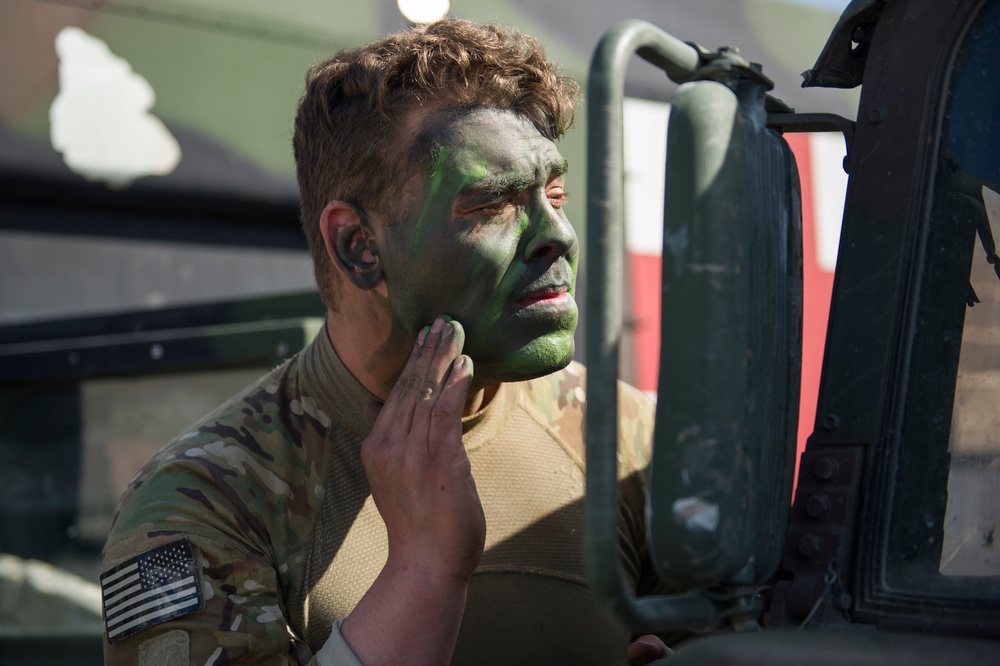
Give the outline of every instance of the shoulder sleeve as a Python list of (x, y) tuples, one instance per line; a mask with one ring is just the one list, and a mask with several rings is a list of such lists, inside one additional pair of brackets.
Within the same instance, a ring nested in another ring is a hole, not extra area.
[[(585, 417), (587, 406), (587, 372), (585, 366), (575, 361), (563, 370), (526, 383), (524, 388), (529, 393), (533, 409), (538, 410), (548, 427), (571, 447), (581, 460), (585, 459), (585, 443), (581, 434), (585, 431)], [(626, 478), (637, 472), (645, 472), (651, 458), (653, 427), (655, 416), (655, 406), (651, 399), (637, 389), (623, 382), (618, 382), (618, 424), (619, 478)]]
[(645, 519), (645, 507), (648, 491), (648, 469), (651, 457), (655, 407), (651, 399), (637, 389), (623, 382), (618, 382), (618, 435), (619, 520), (620, 540), (627, 572), (631, 574), (637, 594), (647, 594), (655, 576), (649, 558), (648, 543)]
[[(194, 474), (169, 468), (142, 478), (142, 485), (129, 491), (105, 550), (102, 580), (102, 591), (105, 613), (105, 664), (143, 664), (144, 655), (160, 636), (181, 631), (187, 644), (187, 658), (176, 663), (221, 664), (247, 659), (260, 664), (296, 664), (309, 662), (309, 650), (288, 628), (278, 569), (268, 550), (241, 516), (242, 510)], [(167, 579), (172, 561), (165, 561), (160, 552), (190, 543), (191, 567), (199, 603), (179, 607), (178, 590)], [(137, 576), (130, 592), (121, 576), (112, 580), (111, 576), (130, 568)]]
[[(111, 666), (143, 664), (151, 650), (164, 637), (181, 635), (186, 654), (178, 656), (171, 664), (221, 664), (247, 659), (262, 664), (301, 664), (296, 638), (288, 631), (274, 569), (224, 539), (167, 530), (149, 525), (151, 529), (128, 536), (109, 545), (105, 558), (105, 571), (134, 567), (140, 570), (135, 597), (144, 597), (136, 601), (114, 599), (121, 592), (110, 585), (102, 586), (105, 608), (105, 663)], [(148, 575), (141, 571), (152, 556), (152, 565), (157, 566), (156, 553), (189, 542), (194, 555), (195, 583), (199, 597), (193, 609), (177, 606), (170, 588), (162, 584), (144, 582)]]
[[(244, 419), (214, 417), (166, 448), (137, 474), (121, 499), (104, 553), (102, 590), (105, 612), (105, 659), (107, 664), (142, 664), (169, 633), (188, 655), (173, 662), (154, 661), (145, 663), (223, 664), (228, 663), (292, 664), (311, 663), (311, 652), (289, 627), (286, 605), (290, 572), (311, 527), (313, 487), (309, 470), (316, 466), (281, 454), (258, 424), (289, 423), (288, 417), (280, 411), (267, 418), (274, 406), (255, 404), (252, 393), (237, 406)], [(299, 435), (307, 428), (300, 423), (293, 427)], [(189, 573), (195, 583), (185, 582)]]
[(621, 501), (620, 513), (625, 542), (632, 544), (638, 562), (635, 592), (640, 596), (669, 594), (680, 591), (670, 588), (660, 580), (653, 567), (649, 553), (648, 527), (645, 520), (645, 507), (648, 496), (648, 474), (652, 456), (655, 419), (655, 404), (644, 393), (629, 385), (619, 382), (619, 470)]
[[(642, 593), (649, 589), (655, 576), (649, 562), (645, 518), (645, 502), (647, 494), (647, 471), (651, 459), (655, 409), (653, 401), (639, 390), (623, 382), (618, 382), (618, 427), (619, 531), (622, 560), (627, 576), (635, 585), (637, 592)], [(579, 457), (582, 463), (585, 458), (584, 447), (585, 413), (587, 408), (586, 367), (574, 361), (563, 370), (527, 383), (525, 388), (532, 403), (551, 431), (562, 439)]]
[(626, 477), (637, 472), (645, 472), (651, 462), (655, 416), (655, 406), (651, 399), (634, 387), (623, 382), (618, 382), (619, 438), (619, 477)]

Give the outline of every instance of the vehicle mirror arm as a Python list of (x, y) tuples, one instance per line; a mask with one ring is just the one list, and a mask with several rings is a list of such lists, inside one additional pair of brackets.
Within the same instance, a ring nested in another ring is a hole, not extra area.
[(589, 312), (605, 312), (605, 317), (590, 317), (587, 326), (587, 358), (590, 363), (586, 439), (587, 475), (585, 505), (585, 528), (587, 532), (585, 555), (587, 573), (595, 594), (635, 631), (664, 631), (673, 627), (710, 626), (723, 617), (727, 606), (696, 590), (682, 595), (638, 598), (627, 589), (621, 567), (618, 539), (617, 469), (618, 413), (617, 399), (618, 355), (623, 322), (620, 288), (623, 271), (624, 223), (623, 164), (623, 79), (628, 60), (635, 54), (666, 71), (674, 81), (691, 80), (705, 62), (697, 49), (643, 20), (626, 20), (611, 29), (598, 44), (590, 65), (588, 117), (588, 263), (591, 275), (587, 301)]
[(783, 133), (788, 132), (840, 132), (844, 137), (846, 150), (843, 165), (844, 171), (849, 173), (849, 158), (854, 139), (856, 123), (839, 115), (830, 113), (769, 113), (767, 119), (767, 126)]

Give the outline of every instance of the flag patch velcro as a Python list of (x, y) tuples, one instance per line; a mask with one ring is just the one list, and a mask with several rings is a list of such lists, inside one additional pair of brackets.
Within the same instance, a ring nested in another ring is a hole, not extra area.
[(101, 582), (105, 622), (108, 641), (112, 643), (159, 624), (203, 608), (204, 604), (198, 567), (193, 546), (188, 539), (182, 539), (139, 555), (117, 565), (101, 575)]

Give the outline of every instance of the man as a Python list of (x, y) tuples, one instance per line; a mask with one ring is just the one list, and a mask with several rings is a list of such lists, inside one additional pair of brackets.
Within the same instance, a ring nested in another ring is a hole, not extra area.
[[(302, 217), (328, 313), (325, 328), (312, 344), (179, 437), (140, 471), (123, 497), (105, 553), (104, 591), (108, 663), (207, 664), (234, 662), (345, 664), (623, 663), (630, 638), (591, 598), (582, 566), (583, 370), (572, 361), (577, 309), (572, 295), (579, 244), (564, 212), (566, 163), (553, 143), (570, 125), (577, 86), (557, 73), (535, 40), (494, 27), (447, 19), (339, 55), (312, 69), (296, 120), (294, 146), (302, 199)], [(622, 398), (622, 552), (627, 574), (638, 588), (648, 583), (642, 513), (642, 471), (652, 427), (652, 408), (633, 389)], [(641, 661), (664, 653), (663, 645), (649, 637), (631, 646), (629, 654)]]

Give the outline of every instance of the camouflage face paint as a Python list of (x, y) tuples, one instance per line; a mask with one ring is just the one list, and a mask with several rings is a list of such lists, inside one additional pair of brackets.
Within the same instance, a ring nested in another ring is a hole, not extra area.
[(414, 334), (438, 314), (447, 314), (462, 323), (467, 335), (465, 350), (475, 361), (478, 386), (544, 375), (566, 365), (573, 356), (573, 335), (579, 314), (573, 296), (578, 248), (577, 238), (561, 207), (565, 199), (562, 180), (567, 165), (553, 142), (541, 135), (530, 122), (513, 112), (479, 107), (445, 119), (432, 129), (434, 156), (423, 183), (420, 199), (408, 206), (402, 220), (377, 230), (394, 324)]

